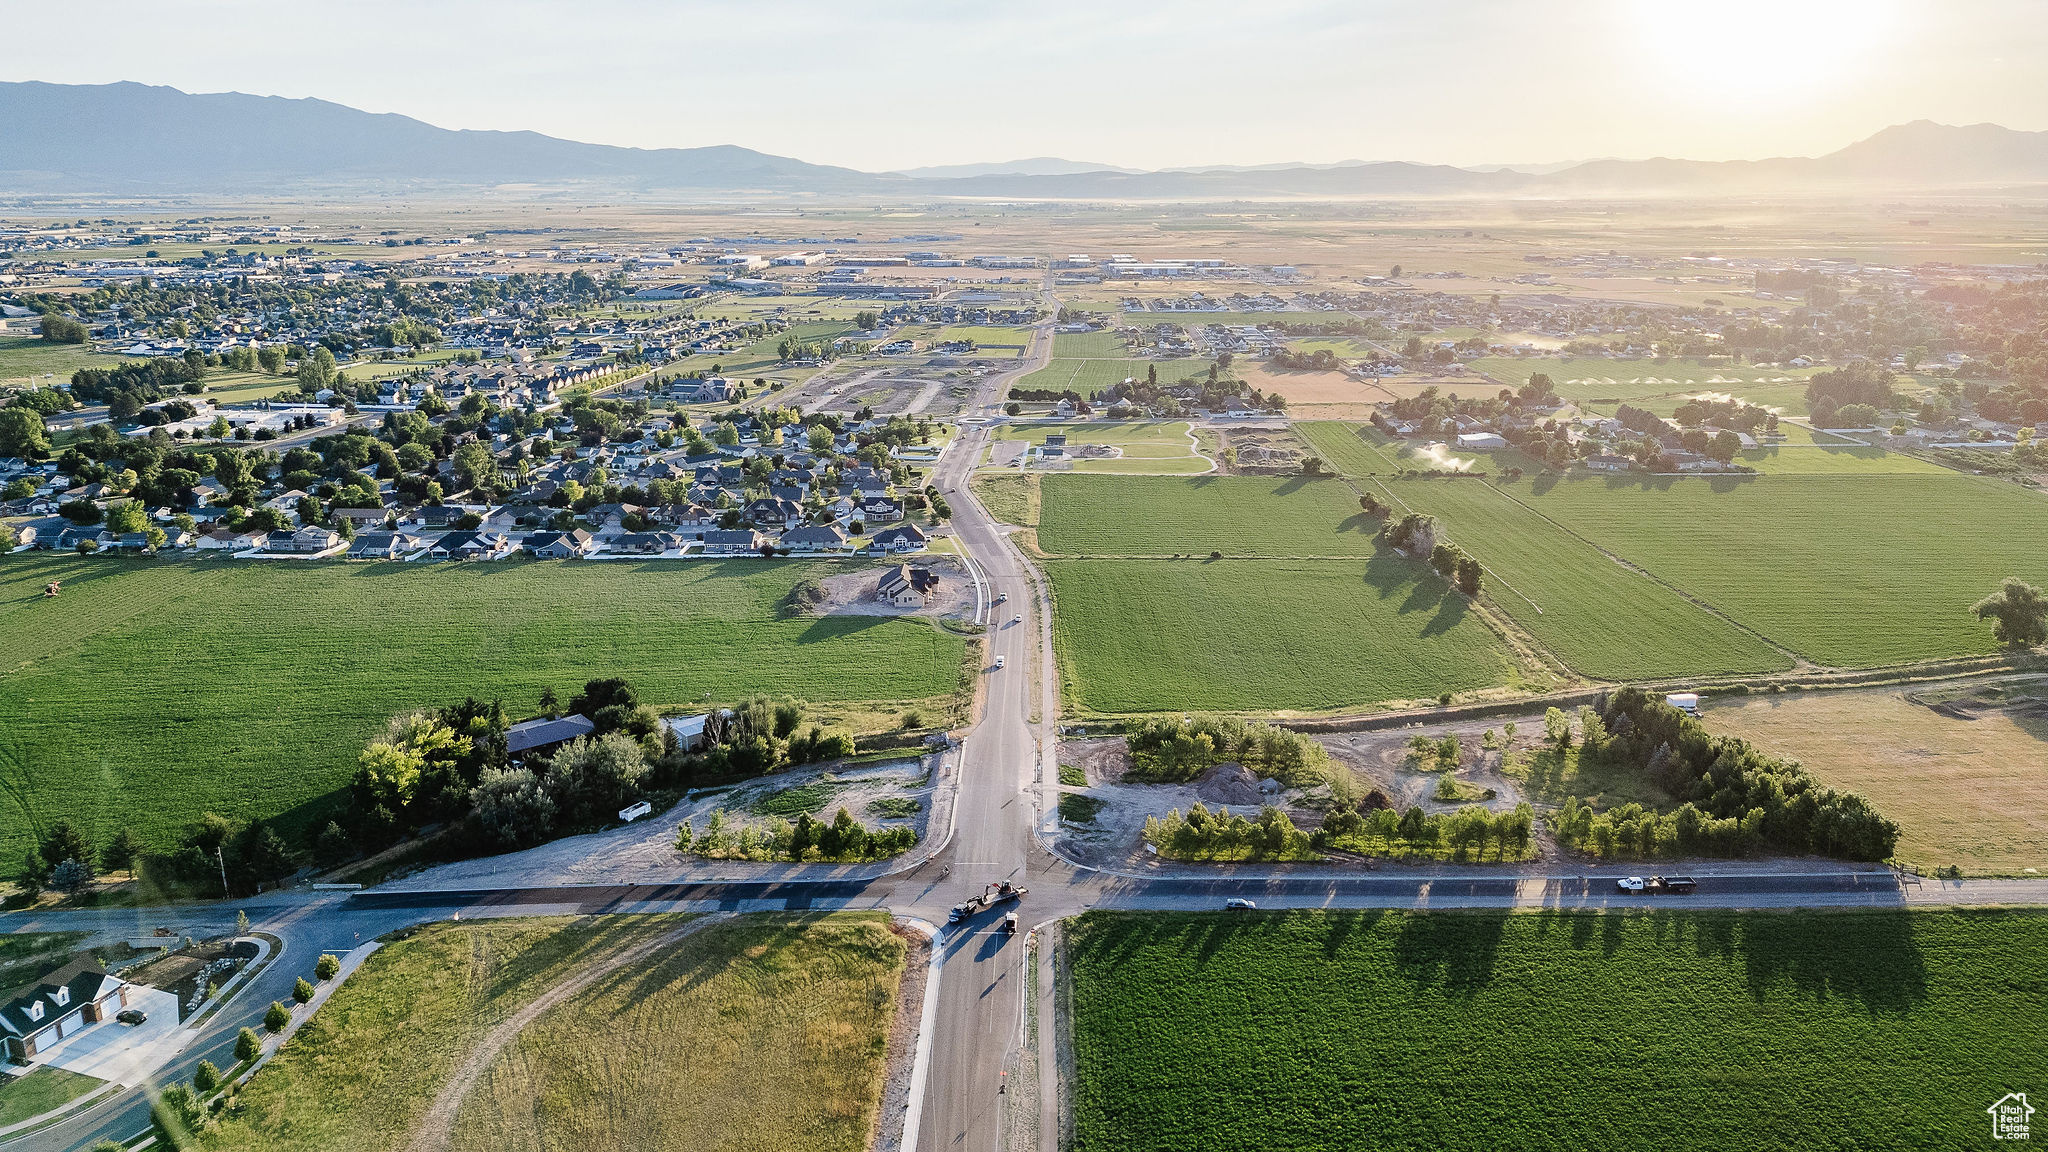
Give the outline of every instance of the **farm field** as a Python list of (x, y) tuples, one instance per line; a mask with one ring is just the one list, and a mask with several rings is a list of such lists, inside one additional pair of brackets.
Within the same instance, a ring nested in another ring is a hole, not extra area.
[[(86, 345), (54, 344), (42, 340), (39, 335), (0, 334), (0, 384), (22, 386), (36, 384), (68, 382), (73, 372), (81, 367), (112, 367), (129, 358), (90, 351)], [(46, 375), (54, 376), (50, 381), (41, 380)]]
[(1018, 381), (1016, 388), (1027, 390), (1075, 391), (1085, 398), (1096, 392), (1113, 387), (1127, 378), (1146, 380), (1149, 370), (1155, 370), (1161, 385), (1168, 385), (1189, 377), (1205, 378), (1211, 362), (1204, 359), (1185, 357), (1165, 360), (1127, 359), (1056, 359)]
[[(966, 642), (922, 622), (846, 616), (782, 619), (776, 605), (797, 581), (837, 571), (832, 565), (737, 560), (663, 565), (536, 562), (454, 565), (154, 562), (23, 553), (0, 565), (0, 623), (15, 640), (0, 675), (0, 708), (11, 718), (0, 752), (0, 857), (18, 861), (34, 828), (63, 817), (80, 823), (102, 844), (122, 825), (160, 847), (204, 812), (276, 820), (289, 841), (329, 814), (364, 742), (397, 713), (456, 702), (467, 694), (503, 698), (515, 716), (533, 708), (543, 687), (566, 696), (588, 679), (623, 675), (655, 707), (682, 707), (764, 691), (805, 698), (859, 726), (865, 704), (920, 701), (934, 714), (950, 714)], [(46, 601), (41, 591), (52, 578), (64, 581), (62, 596)]]
[(1442, 581), (1420, 566), (1385, 555), (1371, 560), (1052, 560), (1044, 563), (1056, 599), (1055, 642), (1066, 698), (1084, 710), (1108, 713), (1150, 711), (1325, 711), (1483, 688), (1511, 681), (1516, 668), (1497, 638)]
[[(518, 1030), (455, 1106), (449, 1146), (457, 1150), (634, 1147), (864, 1149), (880, 1102), (884, 1052), (907, 949), (880, 915), (754, 916), (707, 926), (541, 1013)], [(373, 955), (240, 1095), (242, 1109), (201, 1142), (201, 1148), (263, 1148), (291, 1152), (400, 1150), (408, 1147), (441, 1090), (489, 1032), (548, 990), (617, 954), (677, 929), (682, 918), (610, 916), (437, 923), (411, 930)]]
[(1000, 425), (995, 431), (996, 438), (1042, 445), (1047, 435), (1066, 435), (1070, 449), (1083, 444), (1115, 445), (1122, 453), (1120, 457), (1072, 460), (1072, 472), (1140, 475), (1147, 474), (1202, 474), (1216, 469), (1216, 461), (1198, 449), (1188, 422), (1142, 422), (1098, 421), (1079, 423)]
[(1778, 671), (1792, 667), (1792, 660), (1769, 644), (1642, 573), (1622, 565), (1505, 495), (1488, 481), (1476, 479), (1389, 480), (1380, 487), (1398, 506), (1436, 516), (1444, 537), (1466, 549), (1488, 568), (1483, 592), (1577, 673), (1615, 681), (1649, 677)]
[(1054, 337), (1053, 357), (1059, 359), (1123, 359), (1129, 357), (1131, 349), (1125, 339), (1112, 331), (1093, 331), (1082, 333), (1056, 333)]
[(1252, 387), (1263, 393), (1283, 397), (1291, 413), (1297, 416), (1354, 417), (1368, 417), (1374, 404), (1392, 399), (1394, 394), (1374, 383), (1360, 381), (1340, 371), (1282, 370), (1255, 363), (1233, 365), (1232, 371)]
[(1709, 603), (1730, 617), (1815, 662), (1832, 666), (1876, 665), (1992, 652), (1995, 646), (1989, 625), (1974, 618), (1968, 608), (2010, 574), (2040, 579), (2048, 569), (2048, 533), (2020, 529), (2043, 523), (2048, 507), (2042, 495), (2011, 485), (1947, 475), (1887, 477), (1880, 488), (1856, 476), (1779, 476), (1748, 479), (1662, 478), (1645, 480), (1525, 478), (1498, 487), (1552, 520)]
[(974, 493), (992, 518), (1004, 523), (1028, 529), (1037, 528), (1040, 502), (1039, 477), (1034, 474), (1016, 474), (1010, 475), (983, 473), (975, 476), (972, 485)]
[(1384, 435), (1368, 425), (1331, 421), (1299, 421), (1293, 426), (1330, 468), (1345, 476), (1358, 478), (1383, 472), (1396, 472), (1400, 467), (1389, 454), (1393, 449)]
[[(1470, 368), (1517, 387), (1535, 373), (1548, 373), (1560, 397), (1578, 403), (1602, 399), (1635, 402), (1652, 397), (1672, 397), (1674, 402), (1703, 393), (1725, 393), (1760, 404), (1785, 407), (1790, 414), (1804, 415), (1804, 381), (1815, 370), (1747, 365), (1710, 365), (1688, 358), (1625, 360), (1601, 358), (1493, 358), (1472, 360)], [(1784, 403), (1791, 395), (1797, 398), (1796, 408)]]
[[(2048, 869), (2048, 793), (2042, 765), (2048, 764), (2048, 683), (2035, 678), (1999, 695), (2012, 706), (1979, 702), (1983, 687), (1859, 690), (1719, 698), (1704, 709), (1707, 725), (1799, 761), (1829, 786), (1858, 791), (1902, 825), (1896, 858), (1933, 870), (1953, 865), (1970, 874), (2016, 874), (2027, 868)], [(1934, 704), (1962, 705), (1955, 714), (1935, 710)]]
[(1379, 522), (1363, 515), (1350, 488), (1339, 481), (1293, 477), (1101, 478), (1048, 474), (1044, 479), (1039, 544), (1049, 554), (1111, 556), (1223, 553), (1227, 556), (1372, 556)]
[(1913, 475), (1924, 476), (1953, 475), (1950, 470), (1917, 457), (1872, 446), (1843, 446), (1832, 444), (1789, 444), (1743, 451), (1736, 454), (1735, 462), (1753, 468), (1766, 475)]
[(1300, 912), (1239, 914), (1087, 914), (1070, 923), (1067, 946), (1075, 1054), (1074, 1147), (1089, 1152), (1351, 1148), (1453, 1152), (1464, 1149), (1684, 1147), (1709, 1152), (1803, 1152), (1813, 1148), (1972, 1147), (1988, 1138), (1986, 1107), (2020, 1086), (2048, 1079), (2048, 1053), (2022, 1021), (2048, 1014), (2048, 988), (2035, 961), (2048, 947), (2048, 913), (1999, 911), (1659, 912)]

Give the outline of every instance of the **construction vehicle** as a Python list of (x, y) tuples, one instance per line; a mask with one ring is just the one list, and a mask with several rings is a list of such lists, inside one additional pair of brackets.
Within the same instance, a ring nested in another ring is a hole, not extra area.
[(1019, 925), (1019, 916), (1017, 912), (1013, 911), (1006, 915), (1001, 923), (1001, 930), (1006, 934), (1013, 935), (1017, 932)]
[(961, 923), (982, 912), (1009, 901), (1020, 899), (1028, 890), (1006, 880), (986, 886), (982, 894), (951, 909), (948, 916), (948, 923)]

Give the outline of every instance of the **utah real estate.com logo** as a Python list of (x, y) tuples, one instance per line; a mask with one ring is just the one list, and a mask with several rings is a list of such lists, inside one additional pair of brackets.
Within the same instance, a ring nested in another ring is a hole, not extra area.
[(2029, 1105), (2025, 1092), (2016, 1092), (2007, 1095), (1990, 1106), (1986, 1110), (1992, 1118), (1992, 1139), (2027, 1141), (2030, 1135), (2029, 1120), (2035, 1109)]

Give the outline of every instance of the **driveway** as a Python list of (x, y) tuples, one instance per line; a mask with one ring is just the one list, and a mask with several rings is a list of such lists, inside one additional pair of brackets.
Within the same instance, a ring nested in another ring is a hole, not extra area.
[(61, 1069), (127, 1085), (138, 1084), (177, 1048), (184, 1037), (179, 1026), (179, 1006), (176, 996), (167, 991), (131, 984), (129, 1008), (145, 1011), (148, 1021), (133, 1027), (109, 1019), (67, 1039), (47, 1054), (45, 1063)]

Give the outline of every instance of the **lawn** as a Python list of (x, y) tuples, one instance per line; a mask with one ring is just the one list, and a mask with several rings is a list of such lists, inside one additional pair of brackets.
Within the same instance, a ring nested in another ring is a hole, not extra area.
[(1119, 359), (1054, 359), (1045, 367), (1029, 374), (1019, 381), (1015, 387), (1025, 390), (1075, 391), (1084, 398), (1122, 383), (1128, 377), (1144, 382), (1154, 371), (1161, 386), (1168, 386), (1189, 378), (1205, 380), (1211, 361), (1195, 358), (1178, 358), (1165, 360)]
[(1487, 569), (1482, 585), (1487, 595), (1573, 670), (1588, 676), (1610, 679), (1779, 671), (1792, 667), (1792, 660), (1763, 640), (1640, 571), (1622, 564), (1508, 496), (1486, 479), (1391, 480), (1379, 489), (1401, 506), (1435, 516), (1443, 535), (1475, 556)]
[[(609, 975), (528, 1023), (498, 1054), (456, 1109), (452, 1147), (459, 1149), (623, 1148), (864, 1148), (879, 1105), (883, 1056), (906, 950), (878, 916), (792, 917), (762, 914), (707, 927), (644, 961)], [(442, 1086), (490, 1029), (583, 968), (677, 927), (677, 917), (608, 916), (596, 918), (530, 918), (434, 924), (406, 933), (371, 957), (241, 1094), (242, 1110), (202, 1142), (206, 1148), (262, 1148), (288, 1152), (403, 1150)]]
[(41, 1066), (18, 1078), (0, 1081), (0, 1127), (15, 1124), (58, 1108), (105, 1085), (105, 1081), (50, 1066)]
[(1067, 699), (1084, 710), (1109, 713), (1152, 711), (1326, 711), (1470, 690), (1508, 682), (1515, 670), (1497, 638), (1442, 581), (1422, 567), (1387, 553), (1368, 561), (1180, 560), (1054, 560), (1044, 563), (1055, 597), (1055, 643)]
[(1227, 556), (1372, 556), (1379, 522), (1363, 515), (1350, 488), (1340, 481), (1261, 477), (1208, 477), (1184, 479), (1161, 477), (1086, 477), (1052, 474), (1044, 477), (1039, 544), (1047, 553), (1107, 556), (1223, 553)]
[(1826, 666), (1864, 666), (1993, 652), (1990, 625), (1975, 619), (1968, 609), (2011, 574), (2039, 583), (2048, 577), (2048, 504), (2040, 494), (2012, 485), (1954, 475), (1869, 477), (1808, 475), (1733, 479), (1572, 479), (1529, 477), (1500, 487), (1551, 519), (1688, 592), (1788, 649)]
[[(1954, 865), (1971, 874), (2016, 874), (2027, 868), (2048, 869), (2048, 708), (2048, 686), (2035, 679), (2016, 709), (1968, 707), (1964, 715), (1945, 714), (1899, 690), (1838, 691), (1722, 698), (1707, 705), (1708, 726), (1800, 762), (1825, 784), (1861, 793), (1902, 826), (1895, 858), (1932, 869)], [(1931, 691), (1932, 703), (1967, 693)]]
[[(129, 358), (95, 352), (81, 344), (53, 344), (35, 336), (0, 335), (0, 384), (18, 385), (67, 383), (75, 370), (84, 367), (112, 367)], [(46, 374), (54, 378), (47, 381), (42, 379)]]
[[(63, 817), (80, 822), (102, 843), (123, 825), (159, 847), (204, 812), (279, 820), (288, 839), (330, 816), (362, 746), (393, 714), (457, 701), (464, 695), (501, 696), (515, 715), (530, 712), (544, 687), (566, 698), (587, 679), (623, 675), (656, 707), (684, 708), (763, 691), (818, 701), (827, 715), (878, 700), (950, 715), (965, 643), (920, 621), (843, 616), (783, 620), (776, 606), (797, 581), (838, 572), (837, 566), (740, 560), (679, 564), (516, 562), (471, 565), (243, 564), (189, 560), (150, 562), (25, 553), (0, 565), (0, 623), (14, 640), (0, 675), (0, 707), (11, 720), (0, 746), (0, 859), (18, 862), (33, 829)], [(47, 601), (41, 589), (52, 578), (64, 581), (62, 596)]]
[(1977, 1147), (1989, 1141), (1987, 1105), (2048, 1079), (2048, 1053), (2031, 1023), (2048, 1016), (2048, 980), (2037, 961), (2048, 949), (2048, 914), (2009, 911), (1659, 912), (1293, 912), (1281, 914), (1085, 914), (1069, 930), (1077, 1152), (1356, 1149), (1428, 1152), (1510, 1148), (1772, 1150)]

